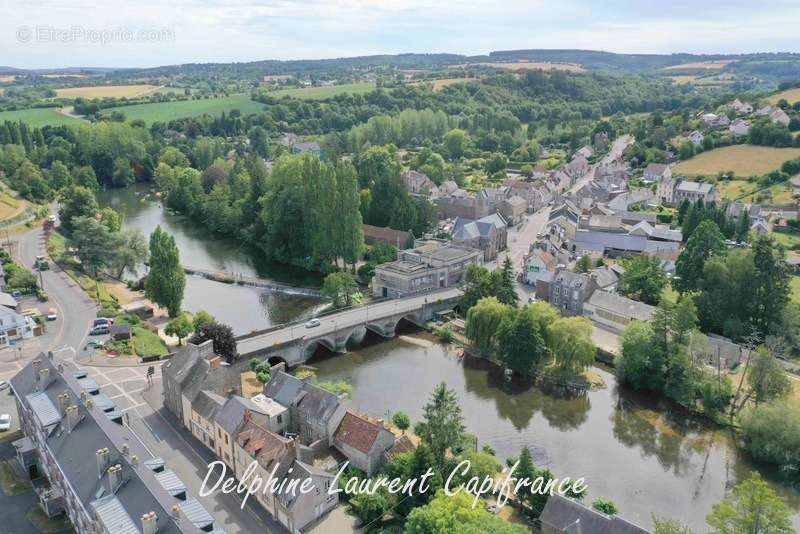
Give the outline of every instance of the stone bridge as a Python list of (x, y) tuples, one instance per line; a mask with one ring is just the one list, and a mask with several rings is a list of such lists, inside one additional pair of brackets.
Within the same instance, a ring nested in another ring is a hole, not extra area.
[(387, 338), (394, 337), (397, 325), (403, 320), (422, 327), (437, 312), (453, 308), (463, 293), (457, 287), (391, 300), (329, 314), (319, 317), (320, 325), (308, 329), (302, 321), (238, 337), (236, 347), (243, 358), (261, 357), (280, 358), (290, 366), (296, 366), (308, 360), (321, 345), (332, 352), (345, 353), (348, 347), (361, 343), (368, 330)]

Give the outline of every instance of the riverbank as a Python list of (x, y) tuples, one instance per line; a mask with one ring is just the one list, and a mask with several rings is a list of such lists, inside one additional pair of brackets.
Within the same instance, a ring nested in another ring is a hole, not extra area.
[(760, 471), (795, 511), (794, 526), (800, 529), (800, 492), (777, 481), (766, 468), (753, 464), (737, 444), (736, 435), (657, 401), (618, 385), (614, 375), (601, 367), (591, 368), (608, 386), (604, 389), (586, 391), (579, 395), (545, 390), (517, 380), (506, 381), (501, 370), (485, 360), (458, 357), (457, 346), (442, 345), (429, 333), (401, 329), (398, 338), (386, 341), (370, 334), (363, 346), (340, 356), (321, 352), (311, 362), (320, 381), (346, 380), (353, 388), (348, 404), (355, 409), (386, 420), (397, 411), (406, 411), (416, 423), (434, 385), (443, 380), (456, 391), (468, 431), (477, 436), (479, 448), (486, 444), (493, 446), (500, 460), (517, 455), (523, 446), (530, 447), (537, 465), (548, 467), (560, 476), (585, 477), (590, 489), (589, 500), (599, 497), (614, 500), (623, 515), (642, 525), (651, 525), (651, 512), (661, 517), (676, 517), (676, 510), (681, 510), (681, 519), (698, 532), (706, 531), (705, 516), (737, 481), (747, 477), (754, 469)]

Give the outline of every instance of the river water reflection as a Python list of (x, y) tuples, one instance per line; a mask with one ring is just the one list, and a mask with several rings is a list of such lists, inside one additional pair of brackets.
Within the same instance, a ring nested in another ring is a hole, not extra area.
[[(112, 189), (99, 193), (98, 198), (101, 207), (111, 206), (123, 215), (123, 229), (139, 229), (147, 239), (158, 224), (174, 237), (180, 252), (181, 263), (186, 266), (259, 277), (300, 286), (319, 286), (319, 278), (302, 270), (289, 268), (267, 262), (255, 251), (235, 240), (215, 236), (201, 226), (182, 216), (170, 213), (162, 207), (162, 203), (147, 196), (147, 188)], [(200, 277), (188, 276), (183, 307), (189, 311), (206, 310), (223, 322), (232, 326), (236, 334), (241, 334), (311, 315), (321, 306), (319, 299), (298, 295), (268, 292), (254, 288), (228, 285), (210, 281)]]
[[(667, 411), (644, 398), (618, 388), (613, 375), (601, 369), (595, 369), (608, 386), (579, 397), (564, 398), (529, 386), (507, 383), (497, 368), (481, 360), (458, 358), (454, 350), (441, 345), (428, 335), (413, 333), (388, 342), (377, 342), (343, 355), (320, 357), (310, 363), (317, 368), (318, 378), (326, 380), (346, 380), (353, 385), (352, 404), (357, 409), (385, 419), (398, 410), (407, 411), (414, 422), (420, 419), (423, 406), (435, 385), (443, 380), (456, 391), (468, 431), (478, 436), (479, 447), (490, 443), (501, 459), (517, 455), (523, 445), (530, 448), (538, 464), (548, 466), (557, 476), (584, 477), (590, 489), (590, 501), (597, 497), (609, 498), (617, 504), (624, 516), (643, 525), (651, 525), (651, 513), (686, 521), (697, 533), (708, 531), (704, 517), (734, 483), (753, 469), (728, 431), (711, 429), (702, 423)], [(784, 486), (775, 485), (795, 511), (800, 510), (800, 494)], [(800, 528), (800, 516), (794, 515), (795, 526)]]

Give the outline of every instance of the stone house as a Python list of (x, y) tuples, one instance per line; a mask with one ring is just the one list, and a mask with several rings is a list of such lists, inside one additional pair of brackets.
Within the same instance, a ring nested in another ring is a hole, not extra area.
[(660, 182), (663, 180), (671, 178), (672, 174), (671, 168), (668, 165), (659, 163), (650, 163), (644, 170), (642, 178), (644, 182)]
[(513, 195), (501, 201), (498, 208), (500, 213), (508, 224), (509, 225), (514, 226), (518, 224), (523, 220), (528, 207), (528, 202), (520, 196)]
[(384, 461), (386, 452), (393, 447), (395, 440), (394, 434), (384, 427), (382, 421), (371, 421), (365, 416), (347, 411), (334, 436), (333, 446), (343, 454), (353, 466), (363, 471), (370, 477), (377, 471)]
[(597, 285), (588, 275), (571, 272), (565, 269), (559, 269), (555, 274), (550, 285), (549, 298), (550, 303), (564, 315), (572, 316), (577, 315), (583, 315), (583, 308), (584, 304), (597, 289)]
[(566, 201), (551, 210), (548, 221), (545, 227), (545, 233), (556, 236), (562, 240), (574, 239), (580, 220), (580, 211), (575, 205), (568, 201)]
[(296, 460), (292, 467), (292, 471), (287, 477), (287, 487), (291, 485), (297, 487), (305, 481), (310, 480), (311, 487), (315, 490), (309, 492), (295, 491), (285, 491), (275, 496), (275, 518), (293, 534), (300, 534), (309, 525), (337, 506), (338, 502), (338, 493), (329, 491), (331, 487), (335, 482), (335, 475), (304, 462)]
[(505, 219), (500, 214), (496, 213), (475, 221), (459, 218), (455, 220), (452, 239), (455, 244), (483, 251), (484, 255), (484, 261), (490, 261), (496, 258), (499, 253), (507, 247), (508, 226)]
[(750, 123), (749, 121), (741, 119), (736, 119), (730, 124), (729, 129), (732, 134), (737, 137), (745, 136), (749, 133)]
[(741, 101), (740, 99), (736, 98), (730, 105), (731, 108), (739, 114), (748, 114), (753, 112), (753, 108), (752, 104), (745, 102)]
[(202, 390), (197, 394), (189, 405), (189, 411), (190, 423), (187, 427), (195, 438), (202, 442), (207, 447), (216, 453), (216, 434), (215, 423), (216, 415), (225, 403), (225, 399), (219, 395), (210, 391)]
[[(253, 402), (249, 399), (236, 395), (231, 395), (226, 400), (222, 408), (217, 411), (214, 423), (215, 427), (216, 454), (232, 470), (236, 471), (234, 445), (236, 436), (247, 421), (251, 421), (268, 429), (270, 421), (270, 413), (264, 407)], [(278, 418), (285, 417), (288, 421), (288, 410), (276, 402), (272, 401), (271, 405), (284, 413), (272, 414)]]
[(540, 280), (548, 282), (551, 282), (557, 266), (557, 261), (553, 255), (546, 251), (535, 247), (523, 260), (524, 272), (524, 281), (528, 284), (537, 285)]
[(426, 174), (413, 170), (407, 170), (402, 176), (408, 192), (414, 195), (428, 196), (434, 199), (439, 193), (438, 187)]
[(270, 380), (264, 388), (264, 395), (275, 400), (289, 410), (289, 427), (293, 433), (297, 434), (301, 443), (308, 445), (319, 442), (323, 443), (326, 447), (332, 445), (334, 434), (345, 414), (345, 409), (338, 397), (334, 394), (310, 382), (299, 379), (281, 370), (274, 367), (274, 371)]
[(542, 534), (651, 534), (649, 531), (630, 522), (617, 515), (608, 516), (578, 501), (563, 496), (559, 494), (555, 494), (549, 497), (540, 517), (540, 528)]
[(693, 130), (687, 137), (690, 142), (695, 146), (699, 146), (703, 143), (704, 139), (704, 135), (698, 130)]

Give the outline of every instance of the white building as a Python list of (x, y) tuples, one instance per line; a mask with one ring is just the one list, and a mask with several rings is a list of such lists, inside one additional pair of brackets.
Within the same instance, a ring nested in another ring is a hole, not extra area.
[(26, 339), (34, 336), (33, 330), (35, 326), (35, 322), (30, 317), (26, 317), (5, 306), (0, 306), (0, 345), (7, 345), (20, 339)]

